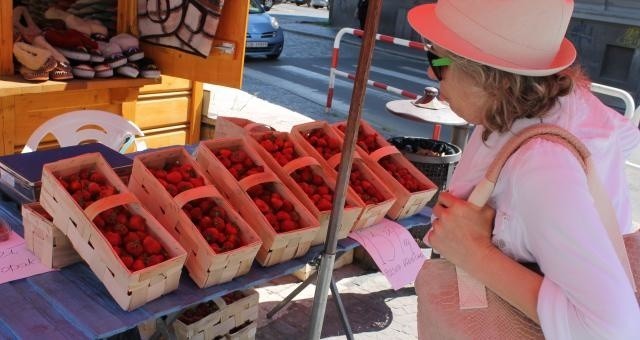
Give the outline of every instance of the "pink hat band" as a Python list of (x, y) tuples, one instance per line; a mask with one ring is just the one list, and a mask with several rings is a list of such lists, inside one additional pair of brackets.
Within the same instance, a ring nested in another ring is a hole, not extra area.
[(526, 75), (539, 76), (553, 74), (571, 65), (575, 59), (576, 53), (572, 44), (564, 36), (570, 20), (573, 7), (573, 0), (440, 0), (435, 4), (422, 5), (411, 9), (408, 15), (409, 23), (420, 34), (434, 43), (458, 55), (483, 64), (514, 73)]

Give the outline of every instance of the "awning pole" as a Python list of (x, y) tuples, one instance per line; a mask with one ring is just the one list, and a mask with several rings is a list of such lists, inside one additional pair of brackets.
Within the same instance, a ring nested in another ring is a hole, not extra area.
[(351, 172), (353, 155), (355, 150), (357, 135), (366, 88), (366, 83), (369, 73), (382, 4), (382, 0), (370, 0), (369, 3), (362, 42), (351, 101), (338, 175), (325, 245), (320, 266), (318, 270), (318, 276), (311, 317), (309, 332), (309, 339), (316, 340), (320, 338), (325, 314), (329, 288), (331, 282), (337, 246), (336, 231), (342, 217), (349, 177)]

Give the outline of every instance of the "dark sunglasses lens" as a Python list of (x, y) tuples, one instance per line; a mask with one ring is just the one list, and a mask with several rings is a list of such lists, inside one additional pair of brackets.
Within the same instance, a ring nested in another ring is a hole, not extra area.
[(442, 81), (442, 70), (440, 66), (434, 66), (432, 61), (441, 58), (430, 51), (427, 51), (427, 58), (430, 66), (434, 74), (439, 81)]

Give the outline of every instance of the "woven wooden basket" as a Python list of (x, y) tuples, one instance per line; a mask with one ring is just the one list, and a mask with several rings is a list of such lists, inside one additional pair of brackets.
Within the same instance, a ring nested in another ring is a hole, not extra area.
[[(196, 154), (196, 159), (202, 166), (210, 180), (224, 195), (259, 236), (263, 243), (256, 257), (259, 263), (264, 266), (268, 266), (283, 262), (304, 255), (309, 249), (317, 234), (319, 223), (286, 186), (277, 177), (268, 167), (254, 149), (250, 147), (245, 138), (227, 138), (200, 142)], [(245, 191), (257, 184), (272, 183), (276, 191), (285, 199), (291, 202), (300, 218), (302, 228), (287, 232), (276, 232)], [(251, 175), (237, 181), (212, 152), (221, 148), (243, 149), (256, 164), (264, 166), (264, 172)]]
[[(384, 139), (379, 133), (363, 120), (361, 120), (360, 125), (364, 134), (367, 135), (376, 134), (376, 141), (380, 148), (374, 151), (369, 154), (364, 148), (357, 146), (358, 153), (364, 160), (367, 165), (375, 174), (379, 178), (386, 184), (396, 197), (396, 201), (386, 214), (390, 219), (398, 219), (416, 214), (425, 207), (438, 190), (437, 186), (409, 161), (404, 157), (400, 151)], [(409, 173), (428, 189), (415, 192), (409, 191), (390, 173), (379, 164), (380, 160), (388, 156), (392, 157), (395, 162), (409, 171)], [(344, 138), (344, 133), (338, 128), (341, 126), (346, 126), (346, 122), (339, 122), (332, 125), (342, 141)]]
[[(106, 288), (119, 305), (125, 310), (132, 310), (177, 288), (182, 268), (186, 259), (186, 252), (142, 205), (120, 180), (104, 159), (99, 153), (91, 153), (47, 164), (43, 167), (42, 188), (40, 199), (43, 208), (53, 217), (54, 223), (69, 239), (74, 248)], [(123, 205), (133, 213), (141, 215), (145, 219), (149, 233), (157, 239), (169, 255), (169, 259), (165, 261), (138, 271), (132, 272), (124, 265), (104, 236), (94, 224), (92, 219), (104, 210)], [(95, 202), (83, 210), (55, 177), (70, 175), (86, 168), (95, 169), (102, 173), (111, 184), (115, 186), (119, 193), (99, 200)]]
[[(319, 230), (315, 239), (313, 240), (312, 245), (316, 245), (324, 243), (329, 222), (331, 210), (320, 211), (309, 197), (291, 176), (292, 173), (299, 169), (310, 166), (313, 173), (323, 178), (324, 182), (331, 188), (335, 190), (337, 180), (331, 172), (327, 172), (315, 158), (307, 155), (307, 151), (295, 141), (292, 140), (295, 152), (300, 156), (281, 167), (274, 157), (257, 142), (264, 136), (273, 134), (282, 136), (283, 135), (288, 136), (287, 132), (260, 132), (260, 133), (250, 133), (252, 143), (255, 149), (269, 166), (283, 182), (296, 196), (319, 222)], [(341, 220), (337, 230), (337, 238), (340, 239), (347, 237), (365, 207), (360, 205), (361, 201), (357, 199), (357, 195), (350, 189), (348, 189), (346, 200), (348, 207), (343, 210)]]
[[(358, 154), (354, 152), (352, 169), (359, 169), (367, 180), (374, 185), (377, 190), (383, 195), (384, 200), (375, 204), (367, 204), (355, 193), (356, 198), (361, 203), (358, 205), (363, 207), (363, 211), (352, 228), (352, 231), (367, 227), (377, 223), (383, 219), (396, 200), (394, 193), (388, 188), (385, 182), (378, 178), (375, 174)], [(309, 132), (316, 129), (322, 129), (330, 138), (334, 139), (343, 144), (343, 138), (328, 123), (320, 121), (297, 125), (292, 128), (291, 137), (304, 148), (306, 152), (320, 162), (326, 170), (336, 178), (338, 174), (337, 170), (342, 157), (342, 153), (337, 153), (328, 159), (324, 159), (322, 155), (308, 142), (304, 136)]]
[[(156, 216), (160, 222), (183, 247), (189, 251), (185, 265), (191, 277), (198, 286), (202, 288), (229, 281), (248, 272), (262, 243), (259, 237), (215, 187), (211, 185), (204, 172), (199, 165), (186, 151), (183, 147), (176, 147), (147, 153), (137, 156), (134, 160), (132, 176), (129, 182), (129, 188), (142, 202), (146, 208)], [(231, 220), (240, 229), (243, 246), (227, 252), (217, 253), (213, 251), (197, 228), (182, 209), (184, 205), (193, 200), (206, 197), (212, 198), (217, 205), (223, 208)], [(199, 187), (184, 191), (173, 197), (166, 190), (148, 168), (162, 168), (166, 162), (174, 163), (177, 159), (183, 164), (191, 164), (198, 175), (205, 177), (205, 186)]]
[(44, 215), (48, 215), (39, 202), (34, 202), (22, 205), (22, 214), (24, 230), (24, 236), (28, 250), (30, 250), (36, 255), (43, 265), (53, 269), (58, 269), (77, 262), (82, 261), (82, 259), (74, 249), (70, 241), (59, 229), (54, 226), (53, 221)]

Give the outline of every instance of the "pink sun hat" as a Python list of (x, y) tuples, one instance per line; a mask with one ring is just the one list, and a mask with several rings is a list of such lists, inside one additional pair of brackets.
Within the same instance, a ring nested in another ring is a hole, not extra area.
[(491, 67), (517, 74), (531, 76), (544, 76), (556, 73), (570, 66), (576, 58), (576, 51), (572, 43), (564, 37), (573, 11), (573, 0), (440, 0), (435, 4), (427, 4), (414, 7), (408, 12), (408, 22), (419, 34), (433, 43), (460, 56)]

